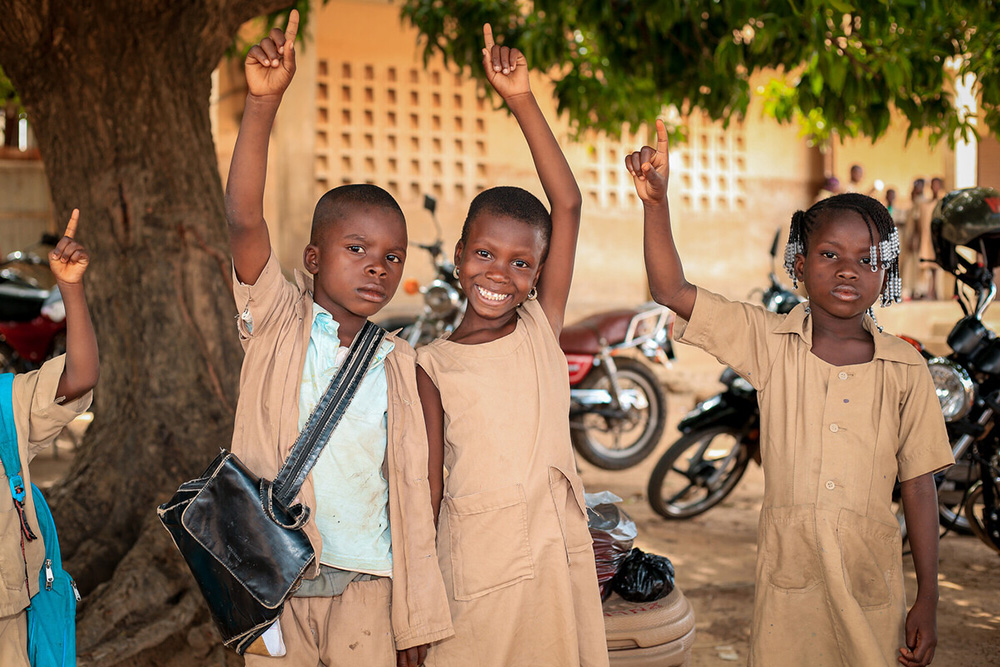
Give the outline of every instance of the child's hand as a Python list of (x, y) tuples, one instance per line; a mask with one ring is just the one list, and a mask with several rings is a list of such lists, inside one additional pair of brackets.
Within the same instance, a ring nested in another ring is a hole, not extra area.
[(936, 603), (932, 600), (917, 598), (906, 617), (905, 628), (905, 637), (908, 648), (904, 647), (899, 648), (900, 655), (898, 659), (899, 663), (907, 667), (924, 667), (932, 662), (937, 642), (936, 613)]
[(74, 240), (79, 218), (79, 209), (73, 209), (63, 237), (57, 244), (54, 250), (49, 253), (49, 267), (58, 282), (64, 284), (75, 284), (80, 283), (89, 264), (89, 254), (80, 243)]
[(428, 651), (428, 645), (424, 644), (419, 646), (397, 651), (397, 667), (420, 667), (424, 664)]
[(295, 63), (294, 44), (299, 22), (299, 11), (292, 9), (284, 32), (277, 28), (272, 29), (269, 36), (250, 49), (245, 60), (245, 70), (249, 93), (260, 97), (283, 94), (293, 78), (296, 67)]
[(495, 45), (490, 24), (484, 24), (483, 29), (484, 38), (483, 63), (487, 78), (493, 87), (506, 101), (519, 95), (530, 94), (530, 89), (527, 64), (524, 56), (517, 48)]
[(648, 146), (625, 157), (626, 168), (632, 176), (637, 193), (644, 203), (660, 203), (666, 200), (669, 171), (669, 145), (666, 128), (662, 120), (657, 119), (656, 123), (657, 133), (657, 146), (655, 150)]

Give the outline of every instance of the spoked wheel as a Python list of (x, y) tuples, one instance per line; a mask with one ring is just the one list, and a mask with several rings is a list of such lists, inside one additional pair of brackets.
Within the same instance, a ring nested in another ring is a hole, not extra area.
[[(998, 511), (998, 508), (988, 508), (985, 503), (982, 482), (977, 482), (975, 486), (971, 489), (964, 505), (964, 513), (969, 522), (971, 531), (985, 544), (1000, 554), (1000, 538), (994, 539), (989, 535), (985, 520), (985, 512), (990, 511)], [(1000, 499), (1000, 487), (995, 482), (993, 493), (995, 499)]]
[[(648, 367), (636, 360), (624, 358), (615, 360), (619, 388), (626, 393), (635, 393), (635, 404), (617, 410), (607, 406), (603, 413), (587, 412), (571, 422), (571, 436), (575, 448), (587, 461), (603, 469), (614, 470), (622, 469), (635, 465), (647, 457), (657, 446), (664, 430), (666, 415), (666, 399), (658, 379)], [(610, 382), (606, 374), (598, 371), (590, 374), (581, 384), (581, 388), (611, 390)]]
[(658, 462), (651, 476), (647, 490), (650, 505), (659, 515), (669, 519), (684, 519), (696, 516), (715, 506), (728, 496), (746, 471), (750, 458), (748, 447), (742, 441), (742, 431), (729, 426), (717, 426), (686, 434), (676, 441)]

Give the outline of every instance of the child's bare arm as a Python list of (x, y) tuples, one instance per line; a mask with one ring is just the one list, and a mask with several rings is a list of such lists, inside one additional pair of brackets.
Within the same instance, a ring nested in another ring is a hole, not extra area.
[(901, 483), (901, 496), (918, 588), (916, 597), (906, 619), (905, 629), (906, 647), (900, 647), (899, 662), (907, 667), (920, 667), (930, 664), (933, 659), (937, 642), (936, 611), (938, 600), (938, 556), (939, 544), (938, 505), (936, 488), (932, 474), (928, 473)]
[(397, 658), (396, 667), (420, 667), (424, 664), (429, 648), (429, 643), (406, 649), (397, 651)]
[(294, 40), (298, 29), (298, 11), (292, 10), (285, 32), (276, 28), (259, 44), (251, 48), (245, 61), (248, 92), (244, 113), (232, 158), (226, 192), (226, 211), (235, 270), (240, 281), (246, 284), (255, 284), (270, 255), (270, 242), (266, 223), (263, 217), (263, 202), (269, 135), (280, 101), (295, 72)]
[(689, 319), (694, 306), (697, 288), (685, 279), (682, 264), (672, 236), (667, 191), (669, 172), (669, 147), (666, 129), (662, 120), (657, 120), (657, 149), (647, 146), (625, 157), (626, 167), (632, 176), (637, 193), (642, 201), (644, 209), (644, 254), (651, 295), (659, 303), (672, 309), (682, 318)]
[(419, 365), (416, 370), (418, 391), (424, 416), (427, 431), (429, 448), (428, 455), (428, 480), (430, 489), (432, 510), (436, 526), (443, 496), (444, 442), (444, 413), (439, 391), (429, 376)]
[(489, 82), (504, 99), (517, 121), (526, 139), (542, 186), (550, 205), (552, 224), (552, 232), (548, 256), (538, 283), (538, 300), (557, 335), (562, 327), (572, 278), (580, 221), (582, 197), (578, 185), (565, 157), (530, 89), (527, 63), (519, 49), (495, 45), (490, 24), (485, 24), (484, 31), (483, 65)]
[(66, 311), (66, 357), (65, 366), (57, 387), (57, 396), (70, 400), (78, 398), (95, 387), (99, 376), (99, 356), (96, 336), (87, 305), (84, 291), (83, 276), (89, 264), (89, 255), (82, 245), (74, 239), (79, 221), (79, 209), (74, 209), (63, 236), (49, 256), (49, 266), (57, 281)]

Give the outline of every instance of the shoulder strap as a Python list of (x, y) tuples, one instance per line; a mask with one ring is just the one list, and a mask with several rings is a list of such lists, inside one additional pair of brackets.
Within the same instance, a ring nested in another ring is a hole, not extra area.
[(0, 432), (0, 459), (3, 465), (5, 474), (9, 479), (12, 497), (17, 501), (23, 503), (25, 492), (23, 480), (20, 475), (21, 471), (20, 458), (17, 445), (17, 436), (13, 410), (12, 392), (13, 374), (5, 373), (0, 376)]
[(315, 407), (274, 481), (273, 496), (287, 506), (291, 504), (354, 396), (387, 331), (367, 320), (360, 332), (356, 335), (346, 358), (321, 399)]
[(14, 375), (9, 373), (0, 374), (0, 442), (0, 457), (2, 461), (5, 473), (8, 478), (10, 490), (20, 521), (22, 537), (22, 553), (24, 546), (24, 541), (31, 541), (37, 538), (29, 526), (25, 510), (25, 484), (21, 472), (21, 468), (16, 427), (14, 416), (12, 389)]

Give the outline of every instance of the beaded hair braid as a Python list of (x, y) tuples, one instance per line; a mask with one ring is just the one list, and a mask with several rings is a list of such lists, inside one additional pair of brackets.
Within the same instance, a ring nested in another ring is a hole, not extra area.
[(876, 273), (880, 267), (886, 271), (887, 278), (881, 294), (881, 307), (888, 307), (901, 301), (901, 285), (898, 262), (900, 245), (898, 232), (892, 219), (886, 208), (876, 200), (860, 193), (844, 193), (819, 201), (806, 211), (798, 211), (793, 215), (784, 257), (784, 266), (797, 288), (797, 280), (794, 270), (795, 256), (799, 254), (805, 255), (810, 234), (816, 226), (822, 214), (828, 211), (844, 210), (857, 212), (868, 226), (870, 241), (871, 270)]

